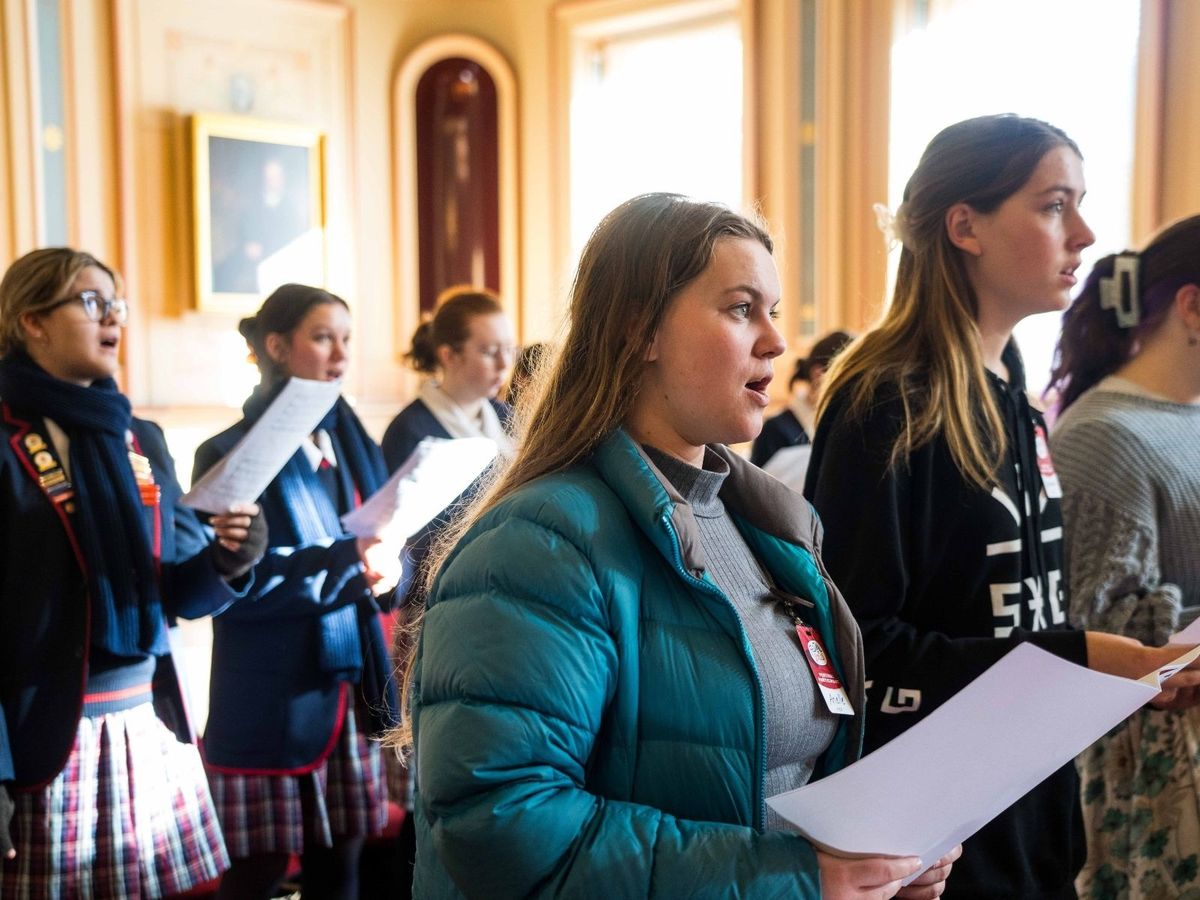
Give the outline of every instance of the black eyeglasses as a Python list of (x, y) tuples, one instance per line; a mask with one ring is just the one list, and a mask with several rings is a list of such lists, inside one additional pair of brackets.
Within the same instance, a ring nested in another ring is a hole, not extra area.
[(125, 325), (128, 317), (128, 301), (124, 298), (106, 298), (96, 291), (88, 290), (62, 299), (46, 308), (47, 312), (67, 303), (79, 301), (83, 305), (85, 313), (90, 320), (96, 322), (101, 322), (110, 317), (119, 325)]

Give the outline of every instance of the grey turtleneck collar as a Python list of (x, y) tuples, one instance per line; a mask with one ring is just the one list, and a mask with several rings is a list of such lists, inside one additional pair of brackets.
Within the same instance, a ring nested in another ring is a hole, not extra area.
[(673, 456), (648, 445), (643, 445), (643, 449), (654, 464), (688, 503), (697, 517), (713, 518), (725, 515), (724, 505), (718, 496), (730, 471), (729, 464), (706, 447), (702, 468), (698, 468)]

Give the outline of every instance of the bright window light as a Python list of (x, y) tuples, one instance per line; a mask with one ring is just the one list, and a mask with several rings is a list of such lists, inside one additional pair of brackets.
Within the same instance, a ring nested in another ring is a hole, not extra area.
[(742, 41), (738, 17), (733, 13), (578, 44), (570, 108), (570, 217), (572, 260), (576, 259), (591, 232), (606, 212), (630, 197), (649, 191), (670, 191), (725, 203), (736, 209), (743, 205), (742, 174), (743, 114)]
[[(1081, 210), (1098, 239), (1084, 254), (1080, 282), (1098, 257), (1126, 248), (1131, 235), (1130, 202), (1140, 0), (954, 0), (932, 3), (927, 23), (901, 37), (893, 47), (889, 206), (897, 208), (906, 182), (928, 141), (944, 126), (976, 115), (1009, 112), (1040, 118), (1063, 129), (1082, 149), (1088, 193)], [(1051, 313), (1027, 318), (1015, 332), (1026, 362), (1029, 387), (1039, 393), (1048, 381), (1061, 314)], [(899, 252), (893, 251), (893, 268)]]

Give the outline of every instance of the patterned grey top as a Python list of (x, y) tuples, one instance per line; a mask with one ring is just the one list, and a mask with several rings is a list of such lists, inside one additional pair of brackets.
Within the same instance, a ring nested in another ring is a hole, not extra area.
[[(745, 628), (764, 692), (767, 742), (766, 797), (799, 787), (810, 779), (817, 758), (828, 746), (837, 728), (836, 716), (830, 712), (817, 690), (797, 637), (792, 619), (772, 594), (768, 578), (726, 510), (718, 494), (730, 469), (723, 459), (707, 451), (702, 470), (649, 447), (643, 447), (649, 457), (691, 507), (698, 527), (701, 546), (710, 567), (709, 575), (731, 601)], [(768, 806), (766, 824), (768, 829), (786, 829), (791, 827)]]
[(1173, 402), (1150, 394), (1125, 379), (1110, 377), (1082, 396), (1061, 417), (1050, 437), (1053, 459), (1062, 482), (1070, 620), (1079, 627), (1129, 635), (1147, 643), (1162, 645), (1172, 632), (1194, 618), (1200, 606), (1200, 406)]

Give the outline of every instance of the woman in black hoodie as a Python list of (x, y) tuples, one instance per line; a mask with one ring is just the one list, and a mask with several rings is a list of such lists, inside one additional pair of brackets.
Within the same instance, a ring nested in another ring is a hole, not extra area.
[[(1062, 131), (1038, 120), (1005, 115), (976, 118), (947, 127), (931, 141), (908, 184), (894, 224), (902, 247), (894, 297), (878, 325), (845, 351), (831, 367), (805, 489), (825, 523), (825, 559), (863, 628), (869, 685), (867, 751), (908, 729), (1021, 642), (1028, 641), (1067, 659), (1112, 674), (1139, 677), (1174, 658), (1173, 650), (1146, 647), (1131, 638), (1069, 629), (1063, 597), (1061, 492), (1047, 448), (1044, 417), (1027, 400), (1021, 358), (1010, 334), (1024, 316), (1066, 308), (1082, 250), (1095, 241), (1078, 208), (1085, 191), (1079, 149)], [(1066, 765), (968, 840), (948, 882), (948, 896), (976, 898), (1070, 898), (1086, 852), (1074, 766)], [(1159, 696), (1158, 703), (1183, 703), (1182, 693)]]

